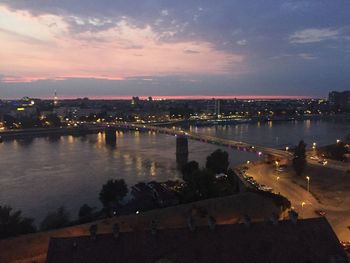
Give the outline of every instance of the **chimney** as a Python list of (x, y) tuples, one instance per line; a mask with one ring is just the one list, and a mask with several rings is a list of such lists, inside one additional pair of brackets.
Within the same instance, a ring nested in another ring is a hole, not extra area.
[(248, 215), (244, 215), (243, 219), (243, 223), (248, 227), (250, 227), (251, 223), (251, 219)]
[(291, 209), (288, 213), (290, 221), (291, 220), (293, 224), (296, 224), (298, 219), (298, 213), (296, 211), (292, 210)]
[(270, 222), (274, 225), (277, 225), (279, 221), (279, 218), (277, 214), (273, 213), (270, 218)]
[(118, 222), (117, 224), (116, 222), (113, 226), (113, 235), (114, 239), (118, 239), (120, 235), (120, 230)]
[(97, 228), (98, 230), (97, 224), (92, 224), (94, 225), (91, 225), (89, 230), (90, 232), (90, 236), (92, 240), (96, 240), (97, 232)]
[(209, 216), (208, 219), (208, 223), (210, 230), (214, 231), (216, 227), (216, 220), (213, 216)]
[(151, 223), (151, 231), (152, 235), (156, 235), (157, 233), (157, 227), (158, 225), (156, 221), (154, 220), (152, 220)]
[(187, 224), (190, 231), (192, 232), (196, 231), (194, 230), (196, 229), (194, 220), (192, 216), (189, 216), (187, 220)]

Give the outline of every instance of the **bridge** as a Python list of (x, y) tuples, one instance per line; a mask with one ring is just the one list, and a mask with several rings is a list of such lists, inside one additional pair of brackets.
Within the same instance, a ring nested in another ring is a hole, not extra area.
[(292, 154), (289, 151), (254, 145), (238, 141), (220, 138), (208, 135), (186, 131), (176, 127), (168, 128), (157, 126), (143, 124), (127, 123), (117, 123), (115, 124), (105, 125), (105, 128), (111, 129), (113, 135), (113, 129), (114, 131), (114, 136), (117, 129), (122, 129), (144, 131), (150, 131), (154, 132), (173, 136), (177, 136), (177, 154), (188, 153), (187, 139), (190, 139), (203, 142), (231, 148), (247, 152), (251, 152), (256, 153), (260, 158), (260, 156), (270, 160), (289, 160), (292, 158)]

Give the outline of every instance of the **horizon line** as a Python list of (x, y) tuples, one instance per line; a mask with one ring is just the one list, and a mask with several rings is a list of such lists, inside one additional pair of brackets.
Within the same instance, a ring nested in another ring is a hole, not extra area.
[[(138, 97), (141, 100), (147, 100), (150, 96), (154, 100), (199, 100), (222, 99), (227, 99), (231, 100), (236, 99), (243, 100), (256, 99), (254, 100), (261, 99), (271, 100), (286, 99), (321, 99), (318, 97), (309, 96), (291, 95), (212, 95), (214, 96), (208, 95), (168, 95), (162, 96), (158, 95), (154, 96), (151, 95), (147, 96), (127, 95), (119, 96), (64, 96), (60, 97), (58, 94), (58, 100), (71, 100), (82, 99), (87, 98), (93, 100), (130, 100), (134, 97)], [(33, 97), (25, 96), (23, 97), (28, 97), (32, 99), (53, 100), (55, 96), (49, 97)], [(21, 98), (3, 98), (2, 100), (20, 100)]]

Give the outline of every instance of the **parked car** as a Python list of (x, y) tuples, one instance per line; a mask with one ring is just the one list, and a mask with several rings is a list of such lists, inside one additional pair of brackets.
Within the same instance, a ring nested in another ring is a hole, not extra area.
[(328, 164), (328, 161), (324, 159), (317, 162), (325, 166), (326, 165)]
[(265, 185), (261, 185), (258, 189), (264, 191), (271, 192), (273, 189), (272, 188)]
[(341, 244), (345, 251), (349, 252), (350, 250), (350, 241), (340, 241)]

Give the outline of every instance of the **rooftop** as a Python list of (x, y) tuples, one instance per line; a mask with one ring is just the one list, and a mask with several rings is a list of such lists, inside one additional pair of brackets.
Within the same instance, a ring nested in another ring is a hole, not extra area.
[(276, 224), (263, 222), (246, 224), (218, 225), (213, 229), (205, 226), (197, 227), (195, 231), (191, 231), (187, 228), (161, 229), (157, 230), (155, 235), (151, 230), (145, 231), (120, 233), (116, 239), (112, 234), (97, 235), (95, 239), (87, 236), (60, 238), (51, 238), (47, 258), (47, 263), (73, 263), (82, 262), (86, 263), (133, 262), (262, 262), (347, 262), (347, 256), (328, 222), (324, 217), (310, 219), (299, 220), (295, 223), (289, 220), (280, 221)]

